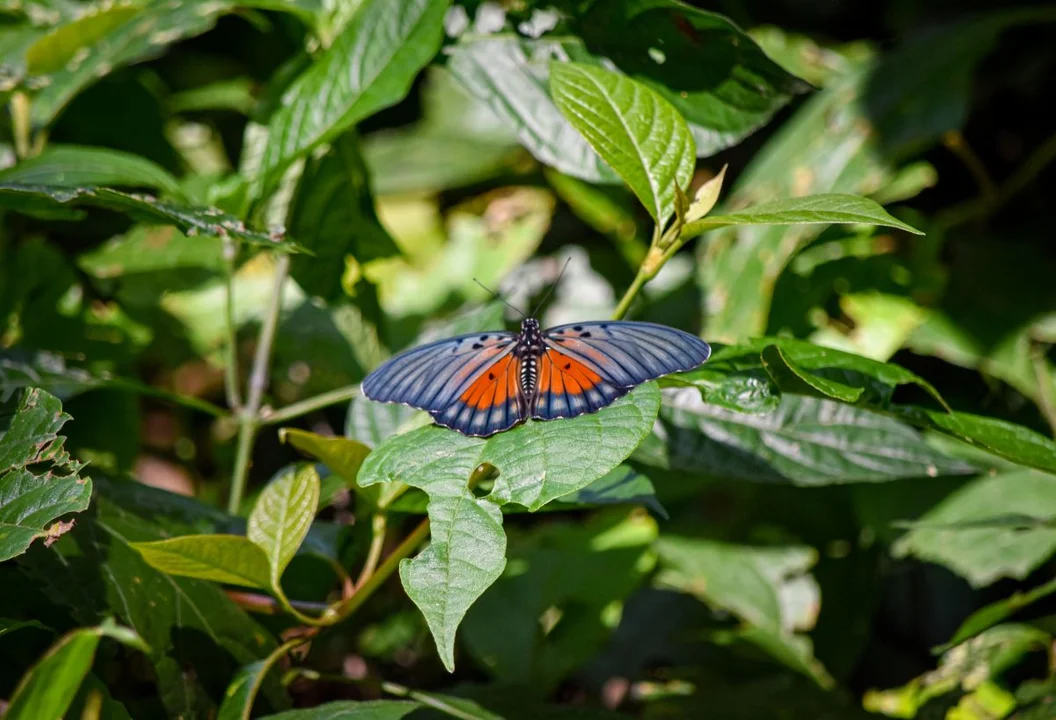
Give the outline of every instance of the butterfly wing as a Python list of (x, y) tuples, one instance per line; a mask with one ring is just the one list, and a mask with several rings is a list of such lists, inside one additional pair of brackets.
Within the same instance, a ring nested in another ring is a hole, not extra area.
[(439, 424), (470, 436), (487, 436), (510, 428), (526, 418), (526, 403), (520, 392), (520, 374), (521, 362), (512, 352), (506, 352), (484, 368), (445, 409), (431, 412), (432, 417)]
[(495, 363), (512, 354), (516, 338), (511, 333), (501, 332), (458, 336), (410, 349), (388, 360), (367, 376), (361, 385), (365, 396), (375, 401), (401, 403), (433, 413), (446, 410), (463, 395), (470, 386)]
[(540, 366), (539, 390), (533, 416), (543, 419), (572, 416), (595, 411), (609, 404), (635, 386), (668, 374), (693, 369), (707, 360), (711, 350), (706, 342), (686, 332), (658, 324), (638, 322), (609, 321), (571, 324), (551, 328), (544, 334), (546, 347)]

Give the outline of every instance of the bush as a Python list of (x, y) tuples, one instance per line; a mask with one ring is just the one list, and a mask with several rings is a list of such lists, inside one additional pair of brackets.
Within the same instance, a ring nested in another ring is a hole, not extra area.
[[(0, 195), (0, 699), (4, 718), (208, 718), (860, 717), (1039, 718), (1056, 716), (1053, 666), (1056, 528), (1056, 305), (1047, 217), (1056, 147), (1041, 82), (1056, 70), (1056, 51), (1041, 35), (1052, 9), (944, 13), (899, 2), (739, 8), (735, 19), (676, 0), (535, 3), (456, 0), (261, 0), (82, 2), (8, 2), (0, 28), (5, 114)], [(425, 412), (366, 400), (359, 382), (390, 355), (430, 339), (498, 330), (540, 301), (543, 326), (626, 316), (699, 332), (715, 351), (703, 367), (646, 383), (598, 412), (474, 438), (431, 424)]]

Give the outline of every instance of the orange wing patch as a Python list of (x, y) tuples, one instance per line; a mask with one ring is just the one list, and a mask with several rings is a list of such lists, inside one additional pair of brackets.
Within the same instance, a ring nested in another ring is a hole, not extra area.
[(597, 386), (603, 380), (600, 376), (581, 362), (550, 348), (545, 353), (541, 364), (539, 392), (568, 393), (574, 395), (578, 395)]
[(513, 356), (511, 354), (480, 373), (479, 377), (464, 391), (460, 398), (466, 405), (479, 410), (485, 410), (506, 402), (508, 397), (515, 396), (516, 392), (517, 375)]

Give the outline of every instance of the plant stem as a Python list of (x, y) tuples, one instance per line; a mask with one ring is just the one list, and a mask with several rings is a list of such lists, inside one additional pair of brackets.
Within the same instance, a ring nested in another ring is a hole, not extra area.
[(369, 579), (374, 574), (382, 552), (386, 535), (387, 525), (387, 516), (384, 511), (380, 511), (372, 518), (372, 537), (367, 557), (354, 587), (357, 589), (363, 587)]
[(290, 266), (290, 255), (280, 254), (276, 260), (272, 298), (257, 345), (250, 376), (246, 403), (238, 415), (239, 433), (235, 464), (228, 504), (228, 512), (237, 513), (244, 493), (255, 437), (260, 425), (259, 417), (264, 391), (267, 385), (272, 349), (282, 305), (283, 290)]
[(942, 138), (942, 144), (961, 160), (975, 180), (983, 202), (992, 202), (997, 192), (997, 187), (980, 159), (968, 144), (963, 135), (960, 131), (954, 130), (944, 134)]
[(1054, 397), (1054, 379), (1046, 357), (1047, 346), (1043, 343), (1036, 341), (1031, 341), (1030, 357), (1038, 388), (1038, 395), (1037, 402), (1039, 409), (1049, 425), (1054, 438), (1056, 438), (1056, 397)]
[(348, 617), (364, 603), (384, 582), (397, 568), (401, 560), (409, 556), (429, 535), (430, 523), (426, 517), (378, 567), (376, 571), (363, 583), (347, 601), (334, 609), (334, 623), (340, 622)]
[(358, 384), (343, 387), (302, 400), (277, 410), (270, 411), (260, 417), (261, 424), (268, 425), (282, 423), (309, 413), (332, 405), (351, 400), (360, 395), (360, 388)]
[(251, 455), (256, 434), (258, 428), (254, 419), (243, 417), (240, 418), (235, 463), (233, 471), (232, 480), (227, 509), (230, 514), (238, 514), (245, 488)]
[(250, 686), (245, 706), (242, 710), (240, 717), (250, 718), (253, 704), (267, 674), (278, 661), (289, 652), (299, 646), (304, 644), (310, 640), (310, 636), (302, 636), (290, 639), (277, 648), (262, 661), (262, 665), (259, 669)]
[(234, 279), (237, 248), (233, 240), (225, 235), (223, 239), (223, 254), (226, 266), (226, 284), (225, 314), (227, 334), (228, 354), (225, 372), (225, 388), (227, 402), (232, 411), (238, 413), (242, 406), (241, 394), (239, 384), (237, 328), (234, 309), (235, 305)]
[(651, 278), (646, 275), (644, 264), (638, 271), (632, 283), (628, 288), (614, 312), (613, 311), (612, 320), (619, 320), (625, 317), (638, 293), (642, 288)]
[(23, 159), (31, 155), (30, 120), (30, 99), (25, 92), (19, 91), (12, 94), (10, 101), (10, 110), (15, 153), (19, 159)]

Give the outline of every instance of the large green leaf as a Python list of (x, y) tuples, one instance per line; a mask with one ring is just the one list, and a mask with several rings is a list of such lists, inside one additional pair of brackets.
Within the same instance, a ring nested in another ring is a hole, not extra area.
[(161, 202), (151, 196), (125, 193), (102, 187), (71, 187), (2, 183), (0, 187), (0, 206), (46, 219), (79, 219), (82, 213), (74, 208), (81, 205), (103, 208), (123, 213), (136, 220), (148, 223), (173, 225), (189, 235), (201, 234), (223, 237), (229, 236), (244, 243), (295, 253), (301, 249), (298, 244), (280, 235), (272, 236), (248, 229), (242, 221), (215, 208), (182, 206)]
[(836, 402), (792, 395), (783, 396), (777, 409), (765, 415), (741, 413), (704, 402), (696, 388), (666, 389), (658, 427), (633, 456), (643, 463), (724, 479), (780, 483), (808, 486), (860, 482), (884, 482), (900, 478), (972, 473), (972, 465), (950, 458), (928, 445), (916, 430), (890, 417)]
[[(656, 523), (646, 515), (625, 511), (609, 511), (585, 522), (549, 524), (524, 537), (512, 536), (509, 562), (503, 576), (484, 594), (467, 615), (463, 631), (467, 649), (496, 680), (504, 684), (530, 686), (545, 694), (602, 649), (610, 634), (607, 620), (653, 569), (655, 559), (651, 546), (657, 535)], [(541, 618), (552, 617), (540, 629)]]
[(72, 522), (63, 522), (60, 517), (87, 509), (92, 492), (92, 484), (90, 478), (79, 476), (84, 464), (74, 461), (63, 447), (64, 439), (57, 433), (71, 417), (63, 413), (58, 399), (38, 389), (24, 389), (18, 399), (12, 397), (0, 404), (0, 562), (25, 552), (34, 540), (44, 537), (49, 545), (72, 526)]
[(151, 161), (134, 154), (107, 148), (55, 144), (49, 146), (39, 155), (25, 159), (17, 164), (0, 171), (0, 183), (71, 187), (86, 186), (151, 187), (178, 198), (183, 196), (179, 183), (168, 171)]
[(269, 561), (262, 549), (245, 537), (234, 535), (188, 535), (158, 541), (131, 543), (132, 547), (153, 567), (167, 574), (264, 589), (270, 586), (270, 572)]
[(920, 518), (908, 532), (894, 544), (893, 551), (897, 556), (913, 556), (943, 565), (963, 576), (976, 586), (988, 585), (1003, 577), (1022, 579), (1056, 552), (1056, 527), (1015, 525), (998, 523), (986, 526), (985, 521), (1011, 515), (1056, 518), (1056, 476), (1029, 470), (1019, 470), (981, 477), (955, 491)]
[(291, 273), (307, 294), (329, 300), (342, 296), (342, 282), (348, 256), (361, 263), (398, 254), (399, 250), (376, 216), (373, 199), (355, 135), (346, 134), (332, 144), (329, 152), (321, 158), (309, 160), (297, 186), (296, 195), (289, 211), (288, 227), (293, 237), (302, 237), (314, 257), (293, 258)]
[(254, 178), (254, 196), (273, 185), (291, 163), (320, 144), (331, 140), (361, 120), (402, 99), (407, 93), (414, 78), (438, 51), (443, 33), (442, 21), (450, 0), (367, 0), (358, 10), (353, 19), (332, 44), (284, 93), (282, 106), (272, 115), (258, 177)]
[(1018, 611), (1036, 602), (1056, 593), (1056, 577), (1043, 584), (1025, 592), (1018, 591), (1007, 597), (989, 604), (974, 612), (964, 620), (950, 641), (938, 649), (945, 651), (1012, 617)]
[(662, 537), (657, 545), (661, 566), (656, 582), (660, 585), (690, 593), (716, 609), (732, 612), (749, 625), (736, 633), (742, 638), (757, 645), (794, 669), (811, 677), (825, 687), (833, 681), (814, 657), (809, 639), (796, 633), (813, 629), (820, 602), (820, 588), (807, 571), (816, 561), (816, 553), (812, 548), (795, 546), (757, 547), (684, 537)]
[(296, 470), (281, 474), (267, 485), (259, 497), (249, 517), (246, 537), (265, 552), (269, 569), (272, 586), (278, 589), (283, 571), (297, 552), (308, 533), (318, 508), (320, 492), (320, 478), (314, 466), (306, 465)]
[(676, 188), (687, 188), (696, 162), (694, 142), (685, 121), (674, 107), (653, 90), (622, 75), (593, 66), (574, 63), (555, 63), (551, 65), (550, 88), (557, 107), (598, 153), (627, 183), (660, 227), (673, 213)]
[(109, 637), (135, 648), (149, 652), (149, 648), (144, 643), (132, 630), (108, 623), (95, 627), (77, 629), (67, 634), (48, 650), (23, 676), (13, 694), (4, 716), (5, 720), (33, 720), (65, 717), (65, 713), (72, 703), (82, 682), (91, 668), (97, 646), (102, 637)]
[(528, 43), (519, 38), (500, 35), (466, 39), (449, 49), (449, 69), (455, 78), (464, 85), (471, 94), (490, 108), (494, 114), (516, 133), (522, 145), (540, 162), (581, 179), (596, 182), (615, 182), (619, 178), (606, 164), (560, 112), (551, 97), (548, 82), (551, 57), (560, 57), (573, 50), (557, 42)]
[[(757, 154), (741, 174), (721, 212), (728, 208), (743, 208), (784, 198), (826, 193), (870, 194), (883, 187), (893, 175), (893, 170), (877, 149), (871, 126), (858, 104), (866, 73), (860, 66), (834, 78), (826, 88), (808, 100)], [(706, 290), (703, 304), (710, 340), (733, 342), (766, 332), (772, 293), (777, 279), (794, 254), (822, 231), (820, 225), (787, 226), (738, 226), (705, 235), (699, 246), (699, 255), (708, 259), (700, 263), (700, 283)]]
[(724, 15), (700, 9), (679, 0), (609, 0), (592, 4), (588, 12), (576, 22), (576, 26), (591, 51), (614, 62), (620, 71), (649, 86), (672, 104), (687, 121), (695, 139), (698, 156), (709, 156), (734, 144), (769, 120), (772, 114), (797, 94), (809, 90), (809, 85), (791, 75), (767, 57), (753, 39)]
[(422, 707), (421, 703), (402, 700), (376, 700), (359, 702), (349, 701), (336, 701), (310, 708), (297, 709), (267, 716), (262, 720), (401, 720)]
[(773, 225), (859, 223), (891, 227), (920, 235), (924, 233), (891, 216), (875, 201), (859, 196), (837, 193), (827, 193), (786, 199), (753, 205), (743, 209), (715, 215), (710, 215), (687, 226), (687, 233), (690, 229), (703, 231), (734, 225)]
[(166, 46), (183, 38), (203, 33), (211, 28), (219, 15), (233, 8), (234, 4), (225, 0), (204, 4), (171, 3), (164, 0), (152, 0), (134, 4), (101, 4), (92, 6), (74, 20), (58, 26), (30, 47), (27, 54), (28, 71), (42, 87), (34, 96), (31, 108), (31, 121), (34, 127), (46, 127), (54, 120), (70, 100), (87, 86), (116, 69), (156, 54)]
[[(468, 437), (434, 425), (390, 438), (366, 458), (357, 481), (362, 486), (397, 480), (428, 493), (432, 543), (418, 558), (401, 563), (401, 578), (408, 594), (425, 615), (446, 667), (453, 668), (455, 631), (469, 607), (500, 575), (504, 566), (505, 537), (499, 505), (514, 502), (534, 510), (556, 498), (577, 491), (609, 472), (631, 453), (652, 426), (660, 396), (653, 383), (641, 387), (597, 413), (556, 422), (533, 422), (487, 439)], [(476, 469), (482, 465), (495, 467), (499, 474), (489, 495), (478, 499), (466, 484)]]
[[(87, 624), (113, 614), (133, 628), (151, 647), (150, 657), (157, 679), (158, 697), (169, 716), (206, 716), (216, 703), (203, 684), (211, 676), (230, 677), (238, 668), (268, 655), (277, 646), (269, 634), (235, 605), (215, 583), (170, 576), (151, 567), (133, 547), (131, 543), (155, 541), (172, 534), (183, 534), (210, 529), (201, 522), (208, 509), (190, 509), (191, 500), (141, 487), (135, 490), (142, 495), (135, 513), (99, 496), (77, 526), (49, 549), (39, 548), (23, 557), (22, 564), (34, 580), (46, 589), (53, 601), (70, 607), (77, 621)], [(114, 483), (106, 495), (117, 495), (124, 483)], [(186, 673), (187, 668), (198, 668), (198, 672)], [(269, 696), (282, 697), (270, 689)]]

